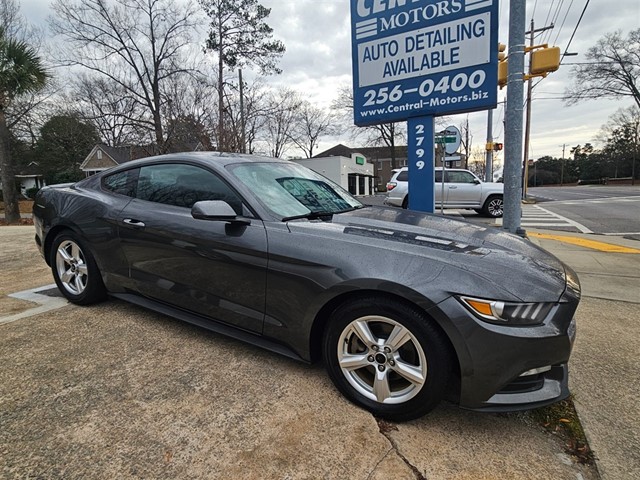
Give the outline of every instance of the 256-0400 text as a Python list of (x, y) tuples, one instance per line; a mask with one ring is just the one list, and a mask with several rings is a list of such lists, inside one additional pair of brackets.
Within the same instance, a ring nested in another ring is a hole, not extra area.
[(373, 89), (367, 90), (364, 94), (366, 100), (363, 106), (367, 106), (382, 105), (388, 102), (400, 102), (405, 94), (418, 93), (419, 97), (426, 98), (430, 96), (434, 93), (444, 95), (450, 92), (460, 92), (466, 88), (476, 89), (482, 86), (486, 78), (486, 73), (482, 70), (477, 70), (468, 75), (465, 73), (459, 73), (451, 77), (447, 75), (442, 77), (437, 83), (433, 80), (429, 78), (425, 80), (416, 88), (402, 89), (400, 85), (396, 85), (392, 87), (382, 87), (378, 89)]

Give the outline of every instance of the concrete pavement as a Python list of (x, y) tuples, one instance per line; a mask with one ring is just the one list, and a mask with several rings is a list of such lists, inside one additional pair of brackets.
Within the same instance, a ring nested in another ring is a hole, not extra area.
[[(30, 476), (107, 478), (111, 476), (229, 478), (407, 478), (452, 479), (501, 478), (596, 479), (597, 473), (564, 454), (562, 444), (533, 424), (526, 414), (492, 415), (464, 411), (446, 404), (425, 418), (404, 424), (377, 424), (375, 419), (338, 396), (321, 367), (308, 367), (120, 302), (112, 301), (90, 308), (68, 306), (0, 326), (0, 477)], [(640, 309), (640, 242), (630, 239), (529, 230), (531, 240), (553, 253), (578, 271), (584, 295), (577, 313), (578, 337), (571, 360), (571, 387), (579, 415), (604, 480), (640, 478), (640, 409), (637, 365)], [(0, 318), (34, 307), (29, 301), (7, 297), (9, 293), (52, 283), (51, 276), (33, 244), (33, 227), (2, 227), (0, 233), (3, 248), (0, 252)], [(593, 240), (629, 248), (628, 253), (594, 249)]]
[[(640, 479), (640, 384), (638, 370), (638, 358), (640, 335), (640, 241), (611, 236), (572, 234), (535, 230), (528, 230), (529, 238), (568, 264), (577, 272), (581, 282), (583, 297), (577, 313), (577, 340), (570, 362), (570, 384), (579, 416), (603, 479), (608, 480)], [(598, 250), (593, 241), (605, 243), (604, 247)], [(609, 248), (605, 245), (619, 246), (623, 249)]]
[(445, 404), (419, 420), (402, 424), (379, 422), (368, 413), (350, 404), (334, 389), (321, 365), (310, 367), (116, 300), (85, 308), (70, 305), (41, 314), (29, 300), (10, 298), (6, 294), (52, 283), (51, 275), (36, 251), (32, 227), (2, 227), (0, 239), (0, 318), (33, 308), (33, 315), (0, 326), (0, 478), (250, 478), (449, 479), (535, 479), (597, 480), (596, 469), (581, 464), (565, 452), (563, 441), (548, 433), (527, 414), (480, 414)]

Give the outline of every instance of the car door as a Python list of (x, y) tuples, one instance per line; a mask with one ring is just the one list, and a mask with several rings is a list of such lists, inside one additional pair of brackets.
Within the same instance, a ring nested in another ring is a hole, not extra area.
[(445, 205), (448, 193), (448, 185), (446, 182), (446, 175), (445, 178), (445, 183), (443, 188), (442, 179), (442, 170), (435, 170), (435, 187), (434, 185), (435, 192), (435, 205), (440, 206), (441, 202), (441, 198), (445, 198)]
[(482, 185), (478, 183), (476, 178), (471, 172), (459, 170), (448, 170), (446, 173), (446, 184), (447, 194), (446, 205), (462, 207), (479, 207), (482, 195)]
[[(218, 175), (199, 166), (177, 163), (141, 166), (135, 197), (120, 214), (120, 229), (121, 245), (129, 263), (132, 286), (142, 295), (254, 332), (262, 332), (264, 314), (267, 260), (267, 238), (263, 222), (253, 216), (237, 193)], [(229, 222), (195, 219), (191, 215), (191, 206), (199, 200), (223, 200), (230, 204), (238, 214), (249, 219), (249, 225), (236, 225)]]

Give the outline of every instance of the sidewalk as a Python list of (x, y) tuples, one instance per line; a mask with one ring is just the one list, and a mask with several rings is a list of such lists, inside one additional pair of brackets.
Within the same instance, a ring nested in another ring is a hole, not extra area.
[[(577, 339), (570, 363), (570, 385), (577, 410), (591, 448), (595, 454), (599, 472), (604, 480), (640, 478), (640, 384), (638, 377), (637, 363), (640, 332), (640, 242), (619, 237), (565, 233), (530, 229), (526, 231), (530, 239), (555, 255), (574, 269), (580, 278), (583, 297), (577, 313)], [(569, 243), (563, 237), (624, 247), (630, 253), (618, 253), (605, 246), (600, 250)]]

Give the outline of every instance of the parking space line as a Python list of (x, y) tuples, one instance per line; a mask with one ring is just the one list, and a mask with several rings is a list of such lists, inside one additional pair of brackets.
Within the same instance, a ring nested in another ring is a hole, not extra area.
[(0, 325), (9, 323), (60, 308), (68, 305), (68, 301), (62, 297), (53, 297), (41, 294), (41, 292), (57, 288), (56, 283), (7, 295), (10, 297), (35, 303), (39, 306), (8, 316), (0, 317)]

